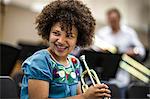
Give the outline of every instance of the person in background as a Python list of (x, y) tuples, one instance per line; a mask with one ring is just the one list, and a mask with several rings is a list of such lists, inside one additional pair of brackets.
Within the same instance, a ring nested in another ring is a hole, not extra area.
[[(136, 60), (141, 60), (145, 55), (145, 50), (136, 33), (135, 30), (125, 25), (121, 24), (121, 15), (118, 9), (114, 8), (107, 10), (107, 16), (108, 26), (106, 26), (100, 29), (95, 35), (97, 38), (109, 44), (114, 46), (118, 49), (118, 53), (124, 53), (132, 57), (138, 59)], [(111, 80), (110, 82), (113, 83), (117, 84), (121, 89), (123, 89), (127, 87), (130, 81), (130, 77), (128, 73), (125, 71), (121, 69), (119, 69), (117, 75), (116, 74), (116, 79)], [(96, 51), (100, 51), (104, 52), (106, 51), (102, 51), (102, 50), (95, 46), (91, 47)], [(123, 97), (125, 96), (123, 95), (122, 95)]]
[(108, 26), (106, 26), (98, 30), (97, 34), (96, 32), (96, 37), (97, 37), (102, 40), (118, 48), (118, 53), (125, 53), (129, 55), (130, 56), (134, 57), (138, 56), (142, 58), (145, 56), (145, 52), (144, 48), (137, 35), (137, 34), (134, 29), (131, 28), (126, 25), (121, 24), (121, 15), (118, 9), (114, 8), (107, 10), (107, 18)]
[(57, 0), (52, 2), (46, 6), (44, 8), (37, 18), (36, 17), (36, 22), (37, 28), (39, 35), (41, 35), (43, 39), (45, 39), (49, 42), (49, 46), (47, 49), (43, 49), (34, 53), (33, 55), (26, 59), (22, 65), (22, 69), (24, 73), (24, 76), (22, 82), (21, 95), (21, 99), (55, 99), (59, 98), (70, 99), (101, 99), (104, 97), (110, 97), (110, 91), (107, 85), (103, 84), (96, 84), (95, 86), (91, 86), (84, 94), (81, 90), (80, 78), (82, 70), (80, 63), (78, 59), (69, 53), (77, 46), (84, 47), (90, 45), (92, 41), (94, 35), (95, 25), (95, 20), (92, 15), (88, 7), (85, 6), (81, 1), (73, 0)]

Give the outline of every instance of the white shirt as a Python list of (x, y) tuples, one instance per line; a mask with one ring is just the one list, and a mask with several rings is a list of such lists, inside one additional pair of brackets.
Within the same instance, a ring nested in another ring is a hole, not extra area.
[[(99, 39), (103, 40), (105, 42), (114, 46), (118, 47), (118, 51), (121, 53), (125, 53), (128, 49), (129, 47), (133, 46), (137, 48), (140, 55), (142, 56), (146, 55), (145, 54), (144, 48), (142, 44), (138, 38), (138, 37), (135, 31), (129, 27), (125, 26), (126, 25), (121, 25), (120, 29), (121, 30), (117, 32), (119, 33), (112, 33), (112, 31), (111, 27), (107, 26), (101, 29), (96, 33), (96, 37)], [(114, 83), (115, 84), (119, 86), (117, 87), (123, 88), (121, 87), (125, 87), (129, 84), (130, 80), (130, 76), (129, 73), (121, 69), (120, 68), (117, 72), (116, 77), (115, 79), (110, 80), (110, 83)], [(96, 50), (94, 45), (93, 47), (92, 45), (93, 49), (95, 49)]]
[(137, 48), (140, 55), (142, 56), (146, 55), (145, 54), (144, 48), (137, 35), (135, 31), (129, 27), (125, 26), (126, 25), (121, 25), (120, 29), (121, 30), (117, 32), (119, 33), (112, 33), (112, 31), (110, 27), (108, 26), (105, 27), (99, 30), (96, 34), (97, 37), (102, 40), (108, 43), (117, 47), (118, 47), (119, 52), (122, 53), (123, 53), (127, 51), (129, 47), (133, 46)]

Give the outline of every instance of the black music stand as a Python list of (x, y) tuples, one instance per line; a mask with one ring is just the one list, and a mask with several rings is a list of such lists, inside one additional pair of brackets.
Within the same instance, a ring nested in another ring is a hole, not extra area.
[(36, 52), (37, 51), (42, 49), (46, 49), (48, 47), (44, 45), (35, 44), (23, 42), (19, 42), (18, 45), (20, 46), (21, 50), (19, 57), (19, 60), (23, 62), (24, 61), (30, 56)]
[[(115, 78), (116, 73), (118, 69), (120, 60), (121, 60), (121, 55), (123, 54), (114, 54), (108, 53), (96, 52), (92, 50), (83, 50), (81, 51), (79, 56), (84, 55), (85, 55), (85, 58), (88, 65), (90, 69), (94, 69), (99, 77), (100, 80), (107, 81), (111, 78)], [(83, 62), (81, 62), (81, 64), (83, 68), (83, 70), (85, 70)]]

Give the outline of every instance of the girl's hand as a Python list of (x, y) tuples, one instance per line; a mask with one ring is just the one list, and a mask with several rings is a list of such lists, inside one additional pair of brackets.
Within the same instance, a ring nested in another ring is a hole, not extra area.
[(110, 93), (112, 92), (109, 90), (107, 85), (105, 84), (97, 84), (94, 86), (90, 86), (89, 89), (82, 95), (86, 98), (84, 99), (102, 99), (104, 97), (109, 97), (107, 98), (111, 97)]

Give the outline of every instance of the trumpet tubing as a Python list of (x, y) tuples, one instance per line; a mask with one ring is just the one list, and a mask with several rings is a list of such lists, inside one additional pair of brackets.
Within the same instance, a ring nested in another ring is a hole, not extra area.
[[(85, 55), (82, 55), (80, 58), (80, 60), (82, 60), (85, 66), (86, 70), (82, 73), (81, 77), (82, 87), (83, 92), (86, 92), (88, 88), (88, 84), (86, 84), (84, 80), (84, 76), (88, 73), (89, 76), (91, 80), (93, 85), (95, 86), (95, 84), (101, 84), (101, 83), (96, 73), (93, 69), (89, 69), (89, 68), (85, 60)], [(103, 98), (105, 99), (109, 99), (111, 98), (105, 97)], [(96, 81), (96, 82), (95, 83), (95, 81)]]
[[(100, 84), (100, 81), (96, 73), (93, 69), (89, 69), (89, 71), (91, 76), (90, 80), (91, 79), (92, 82), (93, 80), (92, 84), (95, 86), (96, 83), (99, 84)], [(88, 90), (88, 85), (86, 84), (84, 80), (84, 76), (88, 73), (88, 70), (86, 70), (82, 73), (81, 77), (82, 87), (83, 92), (86, 92), (87, 88)], [(96, 82), (94, 82), (95, 80)]]

